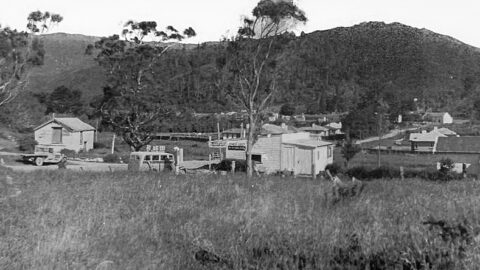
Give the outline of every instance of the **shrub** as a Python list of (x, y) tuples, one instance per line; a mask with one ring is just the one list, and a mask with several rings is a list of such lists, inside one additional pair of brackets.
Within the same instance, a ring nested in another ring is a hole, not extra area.
[(120, 163), (120, 156), (116, 154), (108, 154), (103, 158), (104, 162), (109, 163)]
[(340, 165), (337, 163), (331, 163), (333, 164), (329, 164), (325, 167), (325, 171), (328, 170), (333, 175), (335, 175), (339, 173), (343, 172), (341, 165)]
[(20, 151), (33, 152), (35, 149), (35, 145), (39, 144), (38, 143), (34, 138), (33, 135), (28, 135), (23, 137), (19, 140), (18, 141), (18, 147)]
[(76, 157), (77, 155), (77, 153), (73, 150), (67, 149), (63, 149), (59, 152), (62, 154), (68, 157)]

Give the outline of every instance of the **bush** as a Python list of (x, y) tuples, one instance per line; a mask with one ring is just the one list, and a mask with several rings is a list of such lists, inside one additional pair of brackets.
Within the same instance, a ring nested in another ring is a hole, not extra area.
[(62, 154), (66, 156), (67, 157), (76, 157), (77, 155), (77, 153), (73, 150), (67, 149), (63, 149), (59, 152)]
[(19, 140), (18, 141), (18, 147), (20, 151), (31, 152), (33, 153), (35, 149), (35, 145), (39, 144), (38, 143), (34, 138), (33, 135), (28, 135), (23, 137)]
[(103, 158), (104, 162), (109, 163), (120, 163), (120, 156), (116, 154), (108, 154)]
[[(354, 167), (347, 170), (346, 174), (351, 177), (354, 177), (361, 180), (380, 179), (385, 179), (400, 178), (400, 172), (397, 168), (385, 166), (380, 166), (382, 167), (372, 169), (360, 166), (358, 167)], [(404, 171), (404, 178), (419, 178), (432, 181), (444, 181), (459, 180), (463, 178), (463, 175), (451, 171), (445, 172), (434, 169), (429, 169), (425, 170), (408, 170)]]
[(328, 170), (333, 175), (335, 175), (339, 173), (343, 172), (342, 167), (337, 163), (331, 163), (333, 164), (329, 164), (325, 167), (325, 171)]

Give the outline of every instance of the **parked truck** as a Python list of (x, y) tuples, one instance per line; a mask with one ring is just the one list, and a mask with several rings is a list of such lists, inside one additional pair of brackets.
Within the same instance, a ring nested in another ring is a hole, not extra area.
[(22, 155), (22, 158), (25, 163), (32, 163), (36, 165), (37, 166), (41, 166), (45, 163), (55, 164), (62, 163), (60, 162), (65, 163), (66, 161), (66, 156), (58, 152), (54, 152), (54, 148), (43, 145), (37, 145), (36, 144), (35, 149), (33, 154), (28, 154)]

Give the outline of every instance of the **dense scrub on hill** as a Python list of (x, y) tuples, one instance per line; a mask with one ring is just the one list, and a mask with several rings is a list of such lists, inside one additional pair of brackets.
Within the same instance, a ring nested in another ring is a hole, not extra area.
[[(391, 115), (415, 108), (450, 111), (456, 116), (470, 117), (480, 90), (480, 50), (449, 37), (434, 33), (428, 30), (414, 28), (397, 23), (389, 24), (370, 22), (348, 27), (344, 27), (304, 34), (298, 37), (286, 35), (284, 39), (284, 63), (289, 67), (278, 83), (281, 92), (274, 98), (277, 105), (291, 103), (297, 107), (297, 112), (316, 113), (322, 112), (362, 110), (374, 110), (369, 107), (373, 101), (384, 100)], [(218, 68), (224, 60), (225, 44), (220, 41), (195, 45), (180, 45), (166, 54), (165, 59), (157, 69), (160, 76), (165, 77), (164, 85), (170, 89), (168, 99), (182, 109), (186, 108), (199, 112), (233, 111), (237, 107), (228, 98), (225, 90), (228, 85), (222, 84)], [(26, 89), (27, 93), (51, 92), (58, 87), (65, 86), (74, 91), (81, 91), (86, 114), (93, 113), (90, 104), (102, 95), (106, 80), (102, 70), (95, 62), (93, 56), (84, 54), (87, 45), (95, 42), (98, 38), (64, 34), (44, 35), (46, 52), (45, 65), (32, 73), (31, 80)]]

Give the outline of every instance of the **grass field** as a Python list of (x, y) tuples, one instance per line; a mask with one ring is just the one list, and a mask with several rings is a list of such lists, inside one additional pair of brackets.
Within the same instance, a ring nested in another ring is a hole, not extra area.
[[(475, 269), (480, 263), (479, 225), (480, 183), (472, 181), (440, 183), (417, 180), (368, 182), (360, 195), (333, 203), (330, 182), (283, 178), (259, 178), (247, 180), (242, 176), (181, 176), (150, 174), (108, 173), (77, 173), (66, 171), (38, 172), (34, 174), (0, 171), (0, 185), (4, 190), (12, 187), (3, 180), (7, 174), (13, 177), (15, 187), (23, 191), (19, 196), (0, 201), (0, 269)], [(422, 223), (428, 220), (432, 221), (429, 226)]]

